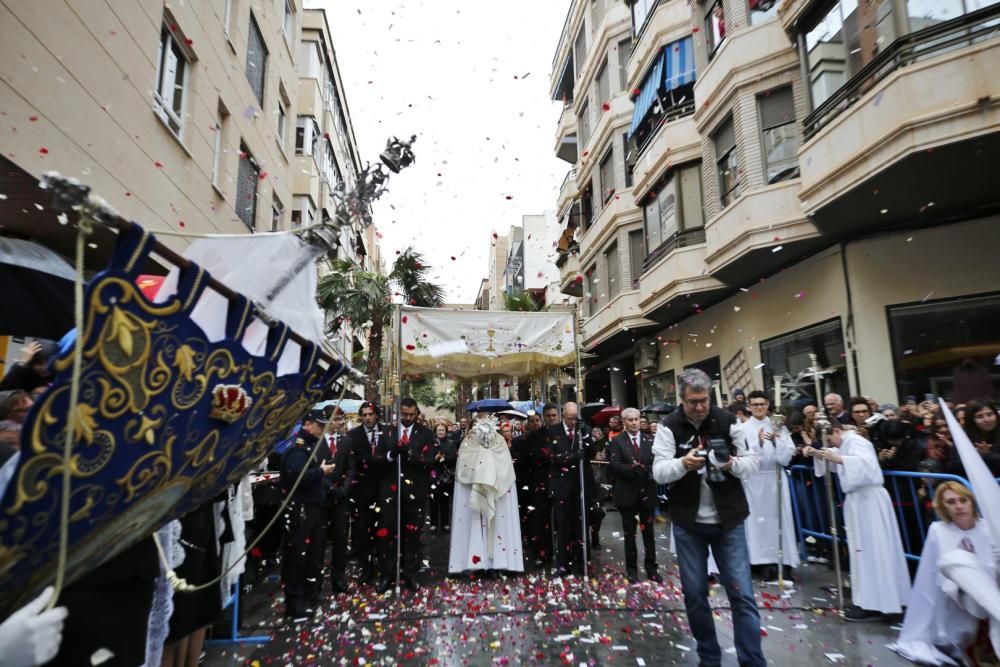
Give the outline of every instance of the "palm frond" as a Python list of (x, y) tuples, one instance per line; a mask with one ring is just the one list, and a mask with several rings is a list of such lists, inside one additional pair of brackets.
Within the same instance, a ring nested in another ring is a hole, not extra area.
[(389, 280), (406, 304), (424, 307), (437, 307), (442, 305), (444, 301), (444, 291), (441, 286), (429, 281), (427, 277), (431, 269), (424, 261), (423, 256), (412, 248), (408, 247), (396, 258), (389, 276)]

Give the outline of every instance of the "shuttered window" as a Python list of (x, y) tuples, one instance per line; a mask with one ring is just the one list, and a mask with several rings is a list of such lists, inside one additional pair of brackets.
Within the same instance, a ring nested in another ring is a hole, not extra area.
[(262, 34), (252, 14), (250, 15), (246, 69), (247, 79), (254, 93), (259, 105), (263, 106), (263, 102), (266, 74), (266, 67), (268, 54)]
[(235, 208), (238, 216), (251, 231), (255, 231), (255, 226), (257, 203), (257, 191), (260, 169), (245, 143), (241, 142), (239, 167)]
[(621, 277), (619, 251), (617, 242), (613, 242), (605, 253), (607, 282), (606, 291), (608, 296), (608, 300), (614, 299), (621, 291)]

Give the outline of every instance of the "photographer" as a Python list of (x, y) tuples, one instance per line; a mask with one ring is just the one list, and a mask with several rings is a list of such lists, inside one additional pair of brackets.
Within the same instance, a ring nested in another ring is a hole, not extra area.
[(671, 513), (687, 616), (702, 664), (721, 664), (721, 652), (708, 599), (707, 557), (709, 546), (718, 565), (732, 610), (737, 657), (741, 665), (758, 666), (767, 664), (761, 649), (760, 619), (753, 593), (745, 524), (749, 511), (742, 481), (758, 470), (758, 458), (748, 451), (742, 431), (731, 414), (720, 408), (710, 406), (711, 379), (702, 370), (688, 369), (679, 376), (681, 408), (670, 414), (657, 431), (653, 447), (653, 477), (658, 484), (670, 484)]

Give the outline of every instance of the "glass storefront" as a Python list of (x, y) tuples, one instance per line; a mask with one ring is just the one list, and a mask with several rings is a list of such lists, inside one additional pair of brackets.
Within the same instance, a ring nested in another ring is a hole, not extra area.
[(641, 378), (641, 399), (642, 407), (657, 402), (664, 402), (672, 404), (676, 404), (676, 395), (675, 372), (671, 370), (659, 374)]
[(782, 385), (782, 402), (785, 406), (796, 400), (816, 397), (812, 378), (803, 376), (811, 367), (810, 354), (815, 354), (820, 368), (833, 371), (821, 380), (821, 393), (835, 392), (846, 398), (850, 394), (845, 359), (845, 350), (841, 322), (838, 318), (760, 342), (760, 346), (764, 387), (772, 394), (776, 376), (780, 377)]
[(962, 404), (974, 398), (1000, 398), (1000, 366), (996, 363), (1000, 354), (1000, 293), (887, 307), (899, 401), (912, 395), (919, 403), (927, 393), (950, 398)]

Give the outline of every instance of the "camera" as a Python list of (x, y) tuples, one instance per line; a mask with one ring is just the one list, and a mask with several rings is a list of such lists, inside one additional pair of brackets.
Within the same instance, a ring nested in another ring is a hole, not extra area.
[(874, 427), (887, 418), (881, 413), (874, 413), (869, 417), (865, 420), (864, 425), (869, 428)]
[(707, 474), (710, 482), (721, 482), (725, 480), (725, 474), (720, 468), (730, 461), (730, 453), (728, 444), (723, 438), (713, 438), (709, 440), (708, 446), (710, 451), (708, 458), (709, 465)]

